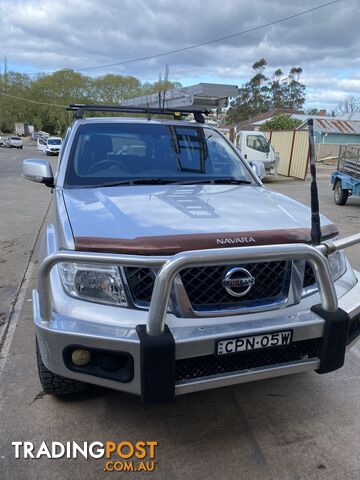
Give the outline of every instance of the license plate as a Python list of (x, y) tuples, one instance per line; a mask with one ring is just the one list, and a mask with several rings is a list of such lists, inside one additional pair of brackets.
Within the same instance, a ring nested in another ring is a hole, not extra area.
[(288, 331), (283, 331), (250, 336), (240, 337), (218, 341), (217, 346), (217, 355), (224, 355), (260, 349), (279, 346), (287, 345), (292, 342), (292, 330), (286, 330)]

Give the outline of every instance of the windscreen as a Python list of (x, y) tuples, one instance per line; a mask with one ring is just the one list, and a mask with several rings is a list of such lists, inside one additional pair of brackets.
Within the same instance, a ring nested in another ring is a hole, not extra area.
[(48, 139), (47, 141), (48, 145), (61, 145), (61, 139)]
[(223, 137), (213, 129), (194, 126), (136, 123), (116, 123), (92, 124), (80, 125), (75, 138), (68, 163), (65, 186), (98, 186), (115, 181), (157, 178), (171, 182), (201, 179), (231, 178), (244, 181), (253, 182), (252, 177), (237, 154)]

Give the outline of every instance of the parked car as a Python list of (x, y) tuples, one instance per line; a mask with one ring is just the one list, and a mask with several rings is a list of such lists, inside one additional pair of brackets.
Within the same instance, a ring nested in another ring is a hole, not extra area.
[(31, 136), (32, 141), (37, 141), (40, 137), (41, 139), (42, 134), (41, 136), (40, 132), (33, 132)]
[(4, 137), (0, 137), (0, 147), (5, 147), (6, 145), (6, 138)]
[[(265, 188), (248, 163), (234, 146), (215, 128), (202, 123), (201, 112), (197, 112), (197, 124), (173, 119), (150, 119), (156, 113), (175, 114), (169, 110), (143, 109), (146, 118), (109, 117), (83, 118), (88, 111), (107, 107), (72, 106), (77, 115), (66, 136), (56, 177), (47, 159), (24, 160), (23, 175), (30, 180), (43, 183), (54, 191), (54, 216), (45, 230), (40, 255), (37, 289), (32, 293), (39, 377), (45, 393), (59, 395), (75, 392), (92, 383), (138, 395), (146, 402), (163, 402), (185, 393), (313, 370), (325, 374), (343, 366), (346, 351), (360, 338), (360, 273), (352, 269), (343, 249), (360, 241), (360, 235), (338, 240), (339, 231), (329, 219), (321, 215), (322, 244), (311, 245), (311, 212), (307, 207), (285, 196)], [(108, 111), (125, 112), (120, 108), (108, 107)]]
[(42, 152), (46, 153), (47, 156), (54, 155), (59, 155), (62, 143), (62, 138), (60, 137), (50, 137), (46, 138), (40, 137), (37, 141), (37, 145), (38, 151), (42, 151)]
[(17, 136), (11, 136), (6, 139), (6, 147), (8, 148), (12, 148), (23, 149), (23, 143), (21, 138)]
[(45, 139), (49, 137), (51, 135), (46, 132), (42, 131), (37, 131), (32, 133), (32, 139), (33, 141), (37, 141), (39, 138), (43, 138)]

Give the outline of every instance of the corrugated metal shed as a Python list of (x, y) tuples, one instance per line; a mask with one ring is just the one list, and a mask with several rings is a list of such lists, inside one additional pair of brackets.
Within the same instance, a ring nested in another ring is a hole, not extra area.
[[(334, 117), (322, 115), (313, 115), (303, 114), (291, 113), (291, 118), (299, 120), (305, 123), (308, 119), (312, 119), (311, 118), (315, 120), (320, 119), (338, 119), (342, 120), (342, 118), (338, 117)], [(281, 113), (279, 113), (275, 115), (262, 120), (256, 121), (252, 124), (256, 127), (260, 126), (267, 121), (272, 119), (275, 116), (279, 115)]]
[[(345, 134), (356, 135), (360, 134), (360, 121), (345, 120), (337, 118), (314, 118), (314, 128), (315, 132), (322, 133)], [(300, 125), (299, 129), (307, 129), (307, 121)]]
[(360, 122), (356, 121), (349, 120), (333, 119), (314, 119), (314, 129), (322, 133), (331, 133), (352, 134), (360, 134)]

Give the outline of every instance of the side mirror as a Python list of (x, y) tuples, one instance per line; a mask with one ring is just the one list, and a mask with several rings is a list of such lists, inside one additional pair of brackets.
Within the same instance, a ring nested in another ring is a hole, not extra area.
[(264, 162), (256, 161), (251, 161), (253, 162), (249, 162), (251, 166), (252, 169), (255, 173), (261, 180), (266, 176), (265, 167), (263, 163)]
[(43, 183), (49, 187), (53, 187), (54, 183), (54, 179), (52, 169), (48, 161), (47, 160), (33, 159), (27, 159), (23, 161), (23, 176), (27, 179), (39, 183)]

